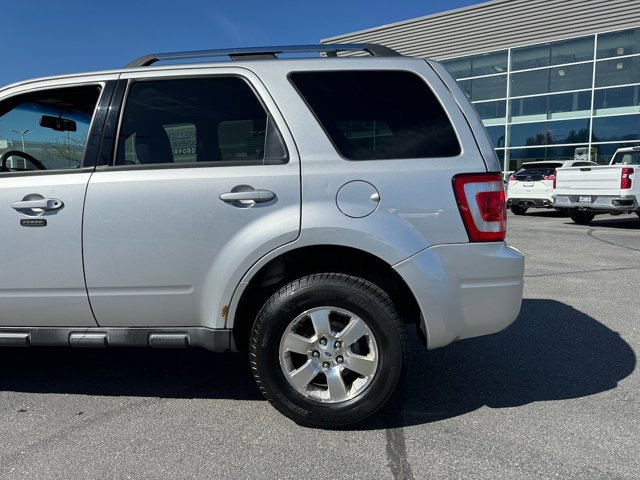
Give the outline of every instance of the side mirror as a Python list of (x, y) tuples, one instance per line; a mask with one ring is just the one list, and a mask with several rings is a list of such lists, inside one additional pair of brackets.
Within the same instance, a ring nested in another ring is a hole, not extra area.
[(66, 118), (43, 115), (40, 119), (39, 124), (40, 126), (54, 130), (63, 132), (66, 131), (75, 132), (77, 129), (77, 125), (75, 121)]

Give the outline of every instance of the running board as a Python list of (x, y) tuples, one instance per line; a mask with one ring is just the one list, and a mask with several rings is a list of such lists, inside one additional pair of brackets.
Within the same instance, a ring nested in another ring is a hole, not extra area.
[(122, 347), (184, 348), (199, 347), (218, 352), (232, 350), (232, 339), (231, 330), (214, 330), (200, 327), (188, 328), (88, 328), (70, 328), (36, 327), (30, 328), (0, 327), (0, 347), (55, 346), (85, 347), (89, 348)]

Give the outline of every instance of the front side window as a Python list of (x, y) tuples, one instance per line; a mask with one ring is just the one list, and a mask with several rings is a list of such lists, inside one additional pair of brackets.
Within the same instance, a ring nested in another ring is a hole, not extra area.
[(100, 93), (100, 86), (83, 86), (39, 91), (16, 96), (0, 103), (0, 145), (1, 171), (6, 172), (43, 170), (76, 169), (81, 167), (91, 121)]
[(200, 162), (214, 162), (218, 165), (261, 164), (286, 163), (288, 158), (281, 136), (274, 122), (247, 82), (238, 77), (183, 79), (133, 82), (130, 88), (120, 128), (116, 165), (142, 165), (181, 164), (196, 165)]
[(290, 79), (303, 97), (340, 154), (345, 158), (351, 160), (395, 159), (458, 156), (461, 150), (455, 131), (444, 109), (426, 83), (414, 73), (401, 71), (335, 71), (331, 72), (295, 72), (290, 75)]

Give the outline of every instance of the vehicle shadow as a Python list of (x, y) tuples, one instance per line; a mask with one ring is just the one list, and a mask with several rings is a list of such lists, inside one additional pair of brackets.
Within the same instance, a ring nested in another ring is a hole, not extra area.
[(532, 208), (534, 209), (528, 209), (524, 215), (514, 215), (510, 213), (508, 214), (518, 218), (533, 217), (548, 217), (553, 218), (568, 217), (568, 215), (562, 212), (552, 209)]
[(368, 428), (381, 428), (380, 421), (388, 428), (428, 423), (465, 414), (485, 406), (496, 408), (516, 407), (539, 401), (560, 400), (583, 397), (613, 389), (635, 370), (636, 356), (631, 346), (622, 339), (618, 333), (580, 311), (558, 301), (541, 299), (524, 299), (520, 316), (509, 328), (497, 334), (461, 341), (434, 351), (414, 350), (413, 368), (403, 394), (385, 418), (371, 421)]
[(248, 353), (215, 353), (200, 349), (172, 349), (160, 350), (145, 348), (82, 349), (33, 347), (0, 349), (0, 391), (12, 391), (36, 393), (58, 393), (88, 395), (178, 398), (214, 398), (248, 400), (262, 400), (261, 396), (255, 385), (249, 366)]
[(590, 223), (590, 227), (600, 227), (630, 230), (640, 230), (640, 220), (636, 214), (624, 215), (619, 216), (601, 215), (596, 216)]
[[(390, 409), (356, 428), (361, 429), (381, 429), (428, 423), (465, 414), (485, 406), (494, 408), (515, 407), (538, 401), (578, 398), (616, 388), (618, 383), (634, 371), (637, 357), (631, 347), (616, 333), (594, 319), (567, 305), (553, 300), (524, 300), (520, 315), (514, 324), (501, 333), (458, 342), (442, 349), (427, 351), (418, 340), (414, 341), (412, 368), (405, 386)], [(202, 350), (107, 349), (102, 350), (58, 348), (0, 349), (0, 391), (77, 394), (83, 395), (231, 399), (257, 401), (263, 399), (252, 380), (247, 353), (213, 353)]]

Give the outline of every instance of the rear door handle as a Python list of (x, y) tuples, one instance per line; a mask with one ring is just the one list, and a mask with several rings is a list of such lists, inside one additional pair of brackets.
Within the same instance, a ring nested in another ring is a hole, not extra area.
[(50, 211), (57, 210), (63, 207), (64, 203), (60, 199), (50, 198), (40, 198), (42, 199), (25, 200), (21, 201), (17, 201), (11, 204), (12, 208), (18, 211), (34, 209), (39, 209), (45, 211)]
[(274, 192), (267, 190), (253, 190), (249, 191), (243, 191), (229, 192), (221, 194), (219, 198), (225, 202), (246, 201), (252, 201), (256, 203), (265, 203), (272, 200), (277, 196)]

